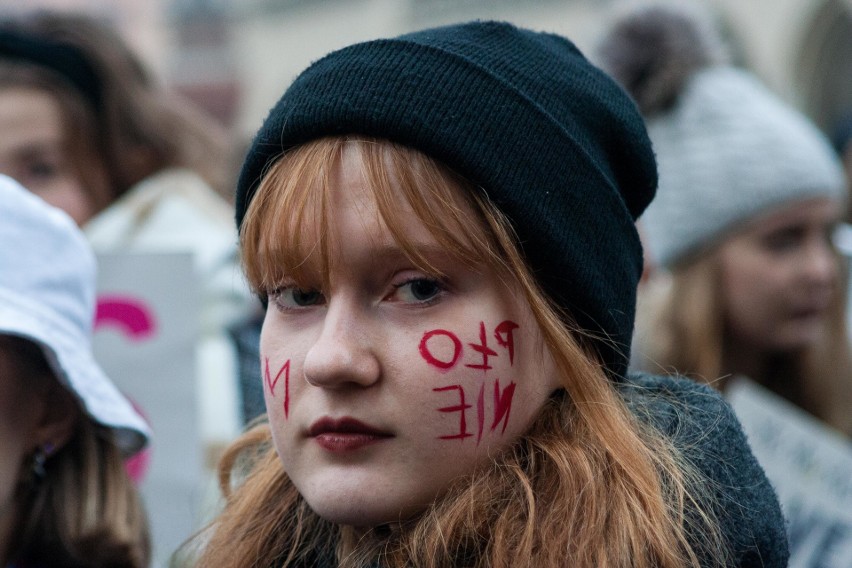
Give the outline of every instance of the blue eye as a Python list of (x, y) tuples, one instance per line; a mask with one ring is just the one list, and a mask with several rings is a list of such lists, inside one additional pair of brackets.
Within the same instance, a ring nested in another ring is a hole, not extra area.
[(427, 303), (438, 298), (443, 291), (443, 288), (437, 280), (426, 278), (413, 278), (395, 287), (400, 298), (403, 302), (423, 303)]
[(318, 305), (324, 303), (324, 296), (319, 290), (305, 290), (291, 286), (277, 289), (269, 294), (269, 298), (275, 305), (284, 310), (290, 310)]
[(295, 289), (291, 292), (294, 303), (300, 306), (307, 306), (317, 304), (321, 298), (321, 294), (315, 290), (307, 290)]

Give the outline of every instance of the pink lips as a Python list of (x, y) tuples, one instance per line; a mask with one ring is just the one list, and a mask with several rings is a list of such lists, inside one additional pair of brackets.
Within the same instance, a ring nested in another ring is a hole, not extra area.
[(347, 452), (354, 451), (366, 446), (391, 438), (392, 434), (377, 429), (352, 418), (333, 419), (325, 416), (313, 423), (308, 431), (308, 436), (312, 438), (324, 449), (331, 452)]

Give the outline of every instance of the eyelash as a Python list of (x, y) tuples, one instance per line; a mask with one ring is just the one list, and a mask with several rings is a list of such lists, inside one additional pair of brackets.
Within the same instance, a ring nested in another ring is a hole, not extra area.
[[(428, 298), (422, 300), (415, 298), (407, 304), (419, 307), (431, 306), (440, 301), (447, 291), (446, 285), (436, 278), (418, 276), (409, 278), (401, 282), (392, 285), (394, 291), (392, 295), (396, 293), (405, 287), (414, 284), (424, 282), (436, 288), (435, 294)], [(267, 297), (268, 301), (276, 306), (277, 309), (283, 312), (293, 312), (319, 305), (324, 304), (324, 298), (315, 304), (299, 305), (285, 305), (281, 300), (282, 296), (288, 293), (310, 293), (317, 292), (322, 298), (322, 292), (318, 290), (303, 290), (294, 285), (285, 285), (268, 292)]]
[[(279, 311), (286, 312), (294, 312), (311, 307), (316, 304), (311, 304), (303, 306), (293, 305), (285, 305), (281, 300), (283, 295), (289, 292), (307, 292), (294, 285), (284, 285), (268, 292), (267, 297), (269, 302), (274, 304)], [(315, 292), (312, 290), (307, 290), (308, 293)], [(315, 291), (321, 295), (323, 292)]]
[(436, 278), (418, 276), (416, 277), (411, 277), (400, 283), (392, 285), (395, 290), (399, 290), (406, 286), (419, 282), (426, 282), (434, 286), (437, 290), (433, 296), (424, 300), (415, 300), (412, 304), (419, 306), (430, 306), (440, 301), (447, 291), (446, 285), (440, 280)]

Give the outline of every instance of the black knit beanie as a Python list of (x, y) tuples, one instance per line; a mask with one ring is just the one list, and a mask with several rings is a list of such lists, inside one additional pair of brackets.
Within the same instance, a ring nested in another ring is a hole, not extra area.
[(389, 39), (361, 43), (336, 51), (317, 61), (298, 77), (271, 111), (251, 145), (239, 179), (236, 197), (236, 217), (238, 227), (267, 167), (287, 149), (322, 136), (356, 134), (385, 139), (417, 149), (450, 167), (481, 189), (512, 221), (526, 259), (546, 292), (590, 334), (611, 378), (618, 380), (625, 374), (634, 319), (636, 287), (642, 270), (642, 252), (634, 222), (653, 197), (657, 182), (654, 158), (642, 120), (630, 98), (609, 77), (588, 62), (570, 41), (556, 35), (533, 32), (499, 22), (475, 22), (426, 30)]

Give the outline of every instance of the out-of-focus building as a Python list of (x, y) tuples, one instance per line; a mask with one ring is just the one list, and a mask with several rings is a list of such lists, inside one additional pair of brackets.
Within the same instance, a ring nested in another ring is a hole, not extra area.
[(81, 11), (94, 14), (116, 25), (122, 32), (124, 36), (157, 75), (164, 76), (165, 65), (170, 56), (168, 52), (170, 47), (166, 37), (169, 27), (164, 18), (164, 6), (170, 0), (0, 0), (0, 18), (7, 14), (25, 13), (34, 10), (43, 9), (69, 11)]
[[(572, 38), (584, 52), (591, 53), (613, 10), (641, 0), (41, 0), (0, 0), (0, 11), (31, 9), (37, 7), (94, 11), (115, 22), (164, 80), (197, 102), (243, 139), (251, 135), (292, 78), (312, 61), (331, 50), (359, 40), (394, 35), (423, 27), (472, 19), (502, 19), (536, 29), (557, 32)], [(802, 109), (829, 133), (840, 119), (852, 113), (852, 0), (667, 0), (676, 3), (702, 4), (719, 13), (739, 46), (741, 62), (752, 69), (783, 98)]]
[[(587, 54), (593, 50), (613, 10), (619, 9), (625, 2), (617, 0), (245, 0), (227, 3), (220, 0), (208, 0), (221, 6), (230, 28), (236, 70), (241, 91), (241, 103), (234, 123), (240, 133), (250, 135), (291, 79), (311, 61), (333, 49), (355, 41), (396, 34), (428, 26), (472, 19), (503, 19), (540, 30), (553, 31), (571, 37)], [(678, 3), (700, 3), (715, 11), (727, 24), (741, 51), (740, 59), (782, 97), (802, 109), (827, 131), (842, 117), (852, 112), (852, 0), (669, 0)], [(176, 4), (201, 0), (171, 0)]]

